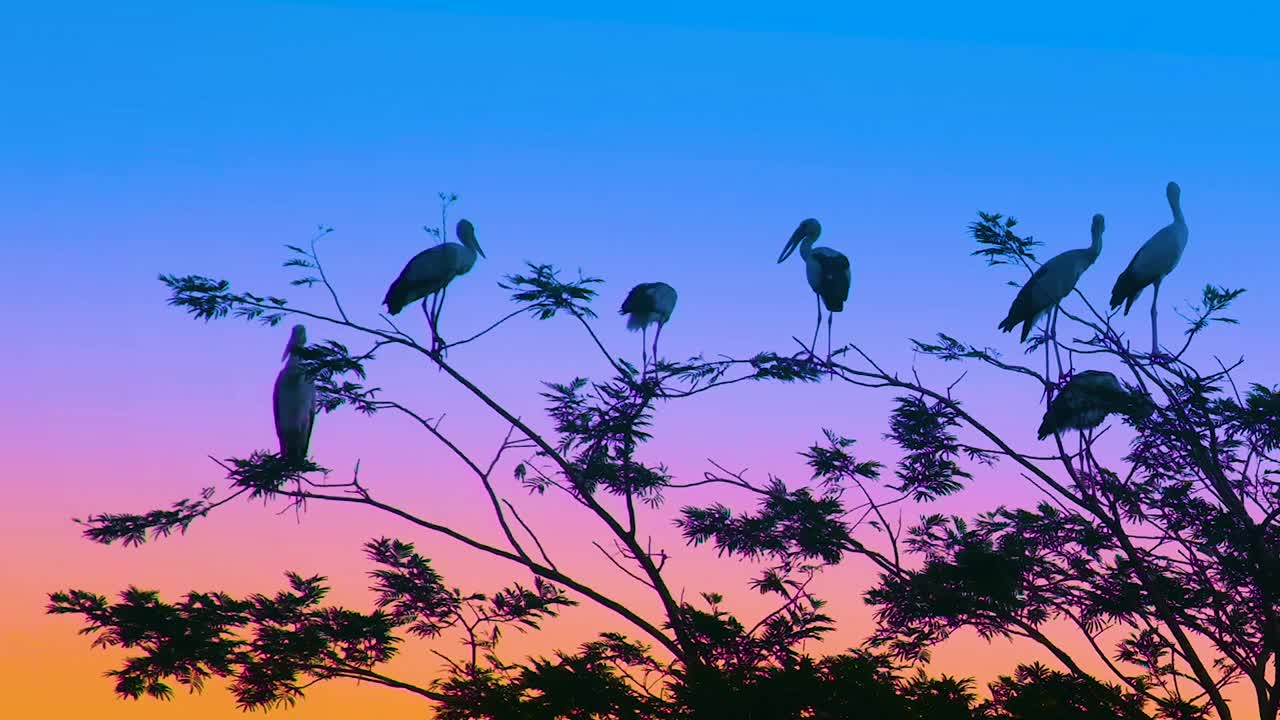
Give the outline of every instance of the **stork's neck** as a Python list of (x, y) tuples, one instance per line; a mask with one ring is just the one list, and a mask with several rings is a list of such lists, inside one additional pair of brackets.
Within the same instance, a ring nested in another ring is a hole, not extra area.
[(1096, 260), (1099, 256), (1102, 249), (1102, 233), (1096, 231), (1092, 233), (1091, 244), (1088, 251), (1091, 261)]
[(291, 344), (287, 349), (284, 366), (284, 370), (291, 373), (300, 371), (303, 363), (295, 351), (301, 346)]
[(1175, 223), (1185, 224), (1185, 219), (1180, 204), (1180, 198), (1174, 197), (1169, 197), (1169, 203)]
[(477, 261), (478, 255), (473, 249), (464, 244), (458, 244), (458, 250), (456, 272), (459, 275), (465, 274), (470, 271)]
[(811, 236), (804, 239), (799, 246), (799, 253), (802, 259), (807, 262), (810, 258), (812, 254), (812, 248), (818, 238)]

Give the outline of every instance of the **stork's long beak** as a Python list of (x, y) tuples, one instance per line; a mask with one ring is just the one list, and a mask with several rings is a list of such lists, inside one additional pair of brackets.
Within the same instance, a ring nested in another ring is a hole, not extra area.
[(788, 241), (779, 257), (777, 262), (780, 263), (787, 259), (795, 250), (806, 236), (805, 230), (801, 227), (796, 229)]
[(481, 258), (485, 258), (486, 256), (484, 252), (481, 248), (478, 243), (472, 235), (471, 242), (473, 248)]

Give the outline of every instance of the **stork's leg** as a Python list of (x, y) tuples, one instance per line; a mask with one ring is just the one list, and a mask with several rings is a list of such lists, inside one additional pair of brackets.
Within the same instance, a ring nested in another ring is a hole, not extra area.
[(439, 309), (439, 293), (437, 292), (424, 297), (422, 304), (428, 323), (428, 328), (431, 334), (433, 342), (436, 335), (436, 320)]
[(1085, 446), (1084, 433), (1087, 431), (1080, 431), (1077, 433), (1078, 439), (1078, 450), (1080, 470), (1083, 474), (1086, 470), (1085, 457), (1085, 451), (1084, 453)]
[(1053, 344), (1054, 353), (1057, 361), (1058, 374), (1060, 381), (1064, 371), (1060, 351), (1060, 346), (1058, 342), (1056, 334), (1060, 309), (1058, 305), (1055, 305), (1052, 310), (1052, 329), (1049, 337), (1050, 337)]
[(827, 316), (828, 322), (828, 346), (827, 361), (830, 365), (832, 350), (832, 327), (833, 313), (829, 312)]
[(1046, 338), (1045, 343), (1045, 372), (1044, 376), (1045, 386), (1044, 396), (1047, 408), (1051, 401), (1054, 388), (1054, 384), (1051, 379), (1051, 374), (1050, 347), (1047, 339), (1050, 333), (1052, 316), (1052, 312), (1045, 315), (1045, 328), (1044, 333)]
[(810, 348), (811, 356), (816, 358), (816, 342), (821, 325), (822, 311), (822, 303), (821, 296), (815, 293), (815, 297), (817, 302), (817, 319), (814, 333)]
[(642, 326), (642, 380), (647, 371), (647, 350), (648, 346), (647, 339), (647, 325)]
[[(437, 351), (439, 343), (439, 335), (437, 329), (437, 320), (439, 309), (439, 298), (434, 294), (422, 300), (422, 306), (427, 319), (428, 329), (431, 337), (430, 350), (433, 353)], [(437, 366), (437, 371), (443, 369)]]
[(660, 336), (664, 323), (660, 321), (657, 326), (652, 348), (652, 356), (654, 359), (654, 363), (655, 371), (658, 364), (658, 344)]
[(441, 299), (439, 291), (438, 293), (433, 293), (428, 297), (431, 301), (430, 309), (428, 312), (428, 317), (434, 328), (435, 322), (435, 318), (438, 312), (439, 304)]
[(427, 322), (429, 332), (431, 336), (433, 349), (436, 335), (435, 326), (435, 303), (436, 299), (434, 295), (430, 295), (422, 300), (422, 306)]
[(1095, 432), (1096, 428), (1092, 428), (1087, 430), (1083, 440), (1084, 466), (1086, 471), (1091, 472), (1097, 469), (1096, 463), (1092, 455), (1092, 446), (1095, 439)]
[(437, 341), (443, 354), (443, 347), (445, 343), (439, 334), (439, 327), (440, 317), (442, 313), (445, 297), (447, 293), (447, 286), (442, 288), (439, 294), (439, 300), (436, 307), (435, 318), (435, 322), (433, 330), (433, 346)]
[(1154, 290), (1150, 314), (1151, 318), (1152, 334), (1152, 358), (1154, 362), (1159, 356), (1158, 334), (1157, 325), (1157, 303), (1161, 280), (1157, 279), (1153, 284)]

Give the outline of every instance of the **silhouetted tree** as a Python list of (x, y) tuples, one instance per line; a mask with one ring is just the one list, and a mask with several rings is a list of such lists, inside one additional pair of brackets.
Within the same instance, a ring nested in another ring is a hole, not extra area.
[[(1263, 385), (1238, 393), (1230, 365), (1202, 375), (1185, 358), (1190, 345), (1241, 293), (1209, 286), (1190, 318), (1185, 347), (1165, 359), (1133, 353), (1121, 333), (1077, 291), (1082, 312), (1060, 311), (1086, 337), (1068, 340), (1062, 331), (1032, 339), (1047, 354), (1044, 373), (944, 334), (915, 348), (939, 360), (979, 362), (1027, 382), (1028, 398), (1053, 397), (1073, 368), (1060, 362), (1052, 375), (1049, 356), (1081, 357), (1124, 373), (1135, 410), (1114, 416), (1130, 427), (1130, 451), (1124, 458), (1098, 458), (1094, 441), (1111, 428), (1081, 431), (1073, 449), (1060, 428), (1048, 453), (1000, 436), (958, 400), (956, 383), (940, 386), (885, 370), (858, 346), (845, 346), (824, 362), (798, 339), (795, 353), (767, 351), (745, 358), (658, 360), (645, 373), (608, 351), (592, 327), (597, 278), (563, 279), (553, 266), (534, 264), (504, 280), (517, 309), (471, 337), (451, 343), (420, 341), (386, 317), (368, 325), (347, 314), (316, 250), (326, 228), (285, 264), (313, 273), (293, 282), (326, 287), (336, 313), (298, 307), (286, 299), (233, 290), (228, 282), (195, 275), (162, 275), (172, 304), (203, 320), (233, 316), (273, 327), (290, 315), (358, 333), (372, 344), (361, 353), (331, 339), (297, 351), (316, 383), (320, 409), (402, 414), (454, 454), (485, 492), (504, 541), (488, 544), (431, 517), (386, 502), (355, 472), (343, 482), (312, 462), (262, 451), (224, 461), (228, 485), (144, 514), (99, 514), (83, 520), (87, 538), (135, 545), (179, 531), (236, 498), (352, 504), (379, 509), (422, 536), (413, 543), (386, 536), (367, 543), (375, 604), (367, 613), (325, 604), (326, 579), (289, 574), (287, 591), (244, 597), (194, 592), (174, 602), (132, 587), (113, 600), (81, 590), (52, 593), (48, 612), (81, 616), (96, 645), (123, 647), (134, 653), (113, 673), (120, 696), (170, 698), (175, 684), (198, 690), (211, 678), (225, 679), (245, 710), (294, 704), (315, 682), (350, 677), (417, 693), (444, 719), (911, 718), (1231, 718), (1221, 687), (1239, 679), (1254, 684), (1262, 718), (1277, 717), (1276, 526), (1280, 505), (1274, 455), (1280, 442), (1280, 399)], [(813, 474), (809, 482), (755, 481), (717, 465), (700, 480), (682, 481), (636, 454), (651, 432), (657, 406), (747, 381), (834, 382), (896, 393), (887, 435), (903, 450), (890, 481), (881, 463), (854, 455), (855, 440), (830, 430), (803, 452)], [(545, 385), (550, 429), (541, 430), (515, 416), (445, 357), (448, 349), (481, 339), (518, 315), (575, 322), (612, 368), (608, 379), (573, 378)], [(688, 542), (755, 563), (754, 591), (777, 598), (775, 609), (754, 622), (737, 617), (715, 592), (680, 601), (663, 574), (668, 552), (653, 548), (643, 523), (674, 494), (697, 485), (722, 488), (722, 503), (682, 506), (675, 521)], [(471, 457), (434, 421), (367, 381), (376, 353), (416, 353), (476, 398), (511, 429), (489, 460)], [(611, 596), (599, 582), (553, 560), (494, 473), (515, 452), (514, 478), (526, 491), (587, 509), (598, 522), (593, 542), (618, 570), (654, 594), (662, 614), (648, 617)], [(980, 701), (971, 680), (925, 675), (930, 647), (966, 626), (988, 638), (1022, 636), (1046, 646), (1064, 669), (1025, 665), (991, 685), (991, 697)], [(865, 646), (825, 657), (805, 653), (804, 642), (823, 638), (835, 621), (809, 589), (813, 577), (852, 554), (873, 563), (879, 576), (867, 595), (880, 621)], [(926, 505), (1009, 463), (1047, 495), (1036, 508), (997, 508), (969, 519), (927, 513), (909, 527), (888, 520), (890, 508)], [(614, 612), (622, 627), (547, 658), (512, 661), (499, 652), (504, 629), (535, 630), (578, 601)], [(418, 547), (445, 540), (509, 562), (530, 577), (483, 593), (449, 587)], [(447, 635), (463, 638), (463, 654), (442, 652), (440, 677), (424, 684), (385, 675), (382, 667), (411, 637), (434, 643)], [(988, 262), (1035, 268), (1034, 241), (1014, 234), (1014, 220), (986, 213), (970, 228)], [(1064, 631), (1083, 635), (1110, 678), (1095, 678), (1053, 638)], [(1028, 410), (1027, 437), (1042, 425), (1037, 411)]]
[[(1257, 384), (1241, 393), (1233, 376), (1242, 360), (1202, 373), (1187, 360), (1193, 341), (1214, 323), (1235, 323), (1223, 314), (1242, 292), (1209, 285), (1184, 317), (1188, 323), (1182, 346), (1169, 357), (1133, 352), (1123, 335), (1077, 290), (1080, 311), (1060, 310), (1075, 338), (1066, 341), (1062, 330), (1035, 338), (1030, 350), (1042, 347), (1058, 361), (1051, 375), (1001, 358), (997, 352), (940, 333), (936, 342), (914, 342), (918, 351), (942, 360), (983, 363), (1052, 397), (1071, 375), (1076, 357), (1095, 369), (1106, 364), (1129, 378), (1128, 392), (1140, 400), (1114, 417), (1131, 427), (1128, 453), (1121, 457), (1099, 457), (1094, 444), (1101, 432), (1086, 430), (1071, 444), (1064, 428), (1052, 433), (1054, 452), (1022, 450), (967, 411), (951, 391), (891, 376), (873, 365), (872, 371), (841, 367), (843, 379), (859, 385), (881, 385), (910, 390), (903, 407), (930, 406), (915, 425), (936, 437), (944, 458), (966, 454), (978, 462), (1011, 464), (1047, 498), (1035, 508), (997, 508), (971, 520), (930, 514), (905, 534), (904, 543), (924, 564), (901, 573), (886, 572), (867, 598), (877, 606), (880, 625), (871, 642), (904, 659), (927, 658), (928, 647), (958, 627), (973, 627), (986, 637), (1025, 636), (1048, 648), (1077, 679), (1088, 675), (1052, 637), (1065, 624), (1086, 637), (1095, 657), (1128, 692), (1149, 702), (1158, 718), (1233, 717), (1221, 691), (1227, 683), (1243, 680), (1253, 685), (1261, 718), (1277, 717), (1277, 527), (1280, 506), (1274, 453), (1280, 440), (1280, 404), (1274, 390)], [(1014, 220), (984, 213), (970, 228), (988, 262), (1034, 268), (1034, 241), (1014, 233)], [(993, 687), (1010, 713), (1022, 682), (1034, 682), (1041, 694), (1064, 682), (1031, 667)], [(951, 430), (968, 432), (974, 440), (960, 442)]]

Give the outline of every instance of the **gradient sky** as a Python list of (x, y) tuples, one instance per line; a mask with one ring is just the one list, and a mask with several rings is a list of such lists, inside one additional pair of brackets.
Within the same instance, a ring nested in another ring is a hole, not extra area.
[[(455, 191), (488, 256), (449, 293), (445, 334), (481, 328), (509, 307), (495, 282), (531, 259), (604, 277), (598, 327), (609, 347), (640, 352), (613, 309), (633, 283), (662, 279), (680, 290), (680, 305), (663, 339), (664, 354), (747, 354), (811, 332), (813, 304), (799, 261), (773, 262), (799, 219), (820, 217), (824, 241), (851, 256), (855, 289), (835, 331), (899, 370), (913, 363), (907, 339), (940, 330), (1017, 353), (1012, 337), (997, 333), (1016, 276), (973, 260), (964, 228), (979, 209), (1014, 213), (1051, 253), (1087, 244), (1090, 215), (1107, 215), (1104, 253), (1081, 287), (1100, 300), (1139, 244), (1168, 220), (1164, 182), (1179, 180), (1192, 237), (1182, 264), (1162, 289), (1164, 338), (1177, 335), (1174, 310), (1207, 282), (1250, 288), (1235, 313), (1243, 325), (1214, 331), (1198, 357), (1247, 355), (1246, 380), (1275, 382), (1280, 140), (1276, 10), (1246, 5), (1081, 3), (1044, 10), (1029, 2), (838, 10), (796, 2), (751, 10), (738, 3), (645, 3), (642, 9), (603, 9), (607, 3), (273, 3), (221, 2), (175, 10), (166, 3), (11, 3), (0, 18), (0, 231), (3, 241), (0, 369), (9, 380), (0, 415), (7, 501), (1, 506), (0, 685), (16, 717), (239, 717), (220, 688), (169, 704), (117, 702), (103, 673), (113, 656), (89, 649), (72, 619), (43, 617), (44, 592), (74, 586), (111, 594), (132, 582), (174, 594), (190, 589), (274, 591), (286, 570), (330, 575), (336, 600), (367, 608), (361, 542), (382, 533), (417, 541), (453, 583), (492, 590), (505, 568), (369, 513), (316, 505), (301, 523), (258, 506), (240, 505), (196, 525), (189, 535), (139, 549), (101, 548), (81, 539), (69, 517), (158, 507), (221, 479), (209, 459), (273, 445), (269, 395), (287, 333), (225, 321), (204, 326), (167, 307), (157, 273), (207, 273), (265, 293), (287, 291), (283, 243), (303, 243), (318, 222), (337, 229), (322, 245), (327, 267), (353, 313), (372, 322), (387, 283), (427, 241), (418, 228), (437, 221), (436, 191)], [(742, 387), (662, 409), (650, 454), (687, 479), (708, 470), (707, 458), (800, 482), (806, 475), (796, 454), (828, 427), (861, 439), (860, 452), (890, 464), (896, 458), (881, 439), (889, 396), (822, 387)], [(363, 480), (387, 497), (490, 538), (494, 531), (461, 467), (397, 417), (322, 416), (312, 439), (315, 460), (345, 474), (361, 459)], [(602, 362), (569, 323), (519, 319), (495, 338), (451, 353), (457, 365), (525, 418), (541, 418), (537, 382), (603, 372)], [(373, 381), (433, 416), (469, 450), (488, 454), (506, 430), (479, 405), (409, 358), (388, 354)], [(748, 618), (759, 605), (741, 583), (749, 568), (683, 550), (661, 514), (648, 518), (655, 537), (677, 552), (672, 575), (690, 594), (715, 588)], [(524, 500), (526, 516), (563, 557), (624, 598), (640, 594), (569, 531), (579, 513), (553, 500)], [(976, 371), (959, 387), (972, 406), (1027, 447), (1037, 392)], [(308, 720), (421, 707), (393, 691), (333, 684), (287, 715)], [(937, 653), (936, 670), (989, 678), (1038, 652), (961, 635)], [(869, 625), (859, 595), (871, 578), (867, 565), (850, 561), (821, 581), (842, 625), (832, 647), (855, 643)], [(964, 513), (1036, 498), (1012, 472), (995, 471), (941, 509)], [(583, 641), (610, 616), (583, 608), (518, 647), (538, 652)], [(420, 650), (396, 664), (409, 680), (427, 679), (436, 662)], [(1147, 294), (1122, 327), (1145, 339)], [(919, 363), (927, 380), (950, 382), (959, 370)], [(328, 308), (320, 290), (293, 293), (307, 307)], [(312, 337), (352, 338), (312, 325)], [(673, 497), (672, 507), (717, 496)]]

